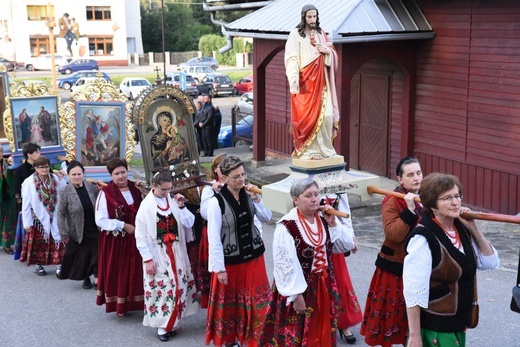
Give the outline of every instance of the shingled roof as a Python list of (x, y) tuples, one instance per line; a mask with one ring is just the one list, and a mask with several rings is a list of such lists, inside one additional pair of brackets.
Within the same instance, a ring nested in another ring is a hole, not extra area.
[(416, 39), (428, 39), (434, 36), (432, 28), (414, 0), (278, 0), (225, 26), (223, 31), (224, 35), (270, 39), (286, 40), (290, 31), (300, 22), (300, 11), (304, 5), (311, 3), (318, 8), (321, 26), (328, 34), (330, 40), (335, 43)]

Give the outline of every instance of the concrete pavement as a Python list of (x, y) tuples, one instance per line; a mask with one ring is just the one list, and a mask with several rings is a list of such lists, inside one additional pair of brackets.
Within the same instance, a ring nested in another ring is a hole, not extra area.
[[(38, 277), (34, 272), (34, 268), (12, 260), (12, 256), (0, 252), (0, 291), (3, 299), (2, 312), (0, 316), (0, 346), (122, 346), (141, 346), (145, 345), (197, 347), (204, 346), (205, 310), (182, 321), (182, 332), (165, 344), (158, 340), (155, 329), (142, 327), (142, 312), (135, 312), (131, 317), (119, 318), (114, 313), (104, 314), (104, 306), (95, 306), (95, 290), (82, 290), (81, 281), (60, 281), (55, 278), (53, 265), (46, 267), (48, 276)], [(480, 323), (476, 329), (468, 331), (467, 339), (469, 347), (506, 346), (519, 346), (520, 315), (510, 312), (511, 289), (516, 279), (516, 264), (520, 242), (520, 227), (517, 225), (479, 221), (479, 225), (501, 255), (502, 266), (500, 270), (479, 272)], [(374, 262), (383, 239), (380, 214), (380, 203), (383, 196), (374, 196), (373, 200), (364, 203), (351, 195), (352, 219), (360, 248), (358, 253), (347, 258), (350, 273), (360, 303), (363, 308), (367, 291), (374, 269)], [(289, 174), (289, 161), (284, 159), (268, 159), (265, 166), (255, 169), (250, 166), (252, 154), (247, 147), (219, 149), (216, 153), (224, 151), (240, 156), (246, 163), (246, 169), (251, 180), (265, 184), (268, 180)], [(281, 216), (275, 213), (272, 221), (264, 226), (264, 238), (267, 246), (266, 257), (267, 274), (272, 278), (273, 263), (271, 250), (272, 238), (276, 220)], [(381, 178), (381, 188), (392, 189), (397, 182)], [(365, 346), (359, 335), (359, 325), (352, 330), (358, 338), (358, 346)], [(131, 168), (135, 176), (143, 175), (142, 168)], [(203, 163), (211, 158), (202, 158)]]

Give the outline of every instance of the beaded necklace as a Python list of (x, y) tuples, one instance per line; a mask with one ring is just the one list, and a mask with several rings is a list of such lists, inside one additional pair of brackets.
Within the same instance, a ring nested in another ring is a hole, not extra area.
[(317, 232), (314, 232), (311, 227), (307, 221), (298, 209), (297, 210), (298, 218), (306, 236), (314, 247), (319, 247), (322, 243), (324, 237), (323, 228), (322, 224), (317, 213), (313, 214), (316, 221), (318, 228)]
[(448, 237), (452, 243), (454, 247), (455, 247), (460, 250), (462, 246), (462, 245), (459, 233), (456, 228), (457, 227), (453, 226), (454, 230), (447, 230), (434, 218), (433, 220), (437, 223), (439, 227), (441, 227), (444, 232)]

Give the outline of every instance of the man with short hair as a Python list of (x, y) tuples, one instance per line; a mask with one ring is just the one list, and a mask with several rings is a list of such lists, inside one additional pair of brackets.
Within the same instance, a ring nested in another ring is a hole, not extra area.
[(199, 122), (199, 126), (202, 130), (202, 140), (204, 151), (204, 157), (209, 157), (213, 156), (214, 144), (214, 118), (215, 110), (212, 104), (212, 99), (210, 95), (204, 95), (204, 104), (202, 109), (200, 113)]

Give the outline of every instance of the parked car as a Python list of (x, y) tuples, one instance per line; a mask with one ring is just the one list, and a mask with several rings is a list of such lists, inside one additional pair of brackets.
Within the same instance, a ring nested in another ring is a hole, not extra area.
[(199, 83), (208, 74), (215, 73), (215, 72), (211, 67), (205, 66), (186, 66), (183, 71), (192, 76), (193, 76), (195, 80)]
[[(98, 77), (95, 75), (99, 72), (97, 71), (92, 71), (87, 70), (83, 71), (79, 71), (75, 72), (68, 76), (57, 80), (57, 84), (58, 88), (64, 89), (66, 90), (70, 90), (71, 86), (78, 80), (83, 77)], [(103, 76), (102, 76), (106, 81), (110, 81), (110, 78), (106, 73), (102, 72)]]
[(64, 65), (61, 65), (58, 69), (59, 72), (63, 74), (70, 74), (73, 72), (83, 70), (99, 70), (99, 67), (97, 61), (92, 59), (78, 59)]
[(229, 96), (235, 93), (234, 85), (231, 79), (228, 75), (216, 73), (205, 75), (207, 76), (202, 79), (201, 84), (197, 85), (200, 94), (207, 94), (213, 97), (216, 96), (227, 95)]
[[(239, 121), (236, 125), (236, 136), (242, 137), (248, 139), (252, 142), (253, 136), (253, 115), (249, 115)], [(218, 136), (218, 142), (219, 148), (229, 147), (233, 146), (232, 129), (232, 125), (221, 127), (220, 132)], [(239, 139), (234, 146), (246, 145), (249, 141), (243, 139)]]
[(52, 65), (51, 58), (51, 54), (44, 54), (37, 57), (31, 59), (26, 63), (25, 68), (30, 71), (39, 70), (49, 70), (56, 69), (60, 66), (65, 65), (72, 61), (71, 57), (66, 55), (55, 54), (55, 63), (53, 67)]
[(253, 114), (253, 102), (254, 98), (253, 96), (253, 92), (247, 92), (242, 95), (236, 105), (236, 111), (240, 114), (244, 115), (249, 114)]
[[(196, 96), (199, 94), (196, 81), (194, 80), (193, 76), (185, 74), (186, 78), (186, 84), (184, 89), (183, 90), (185, 93), (191, 96)], [(166, 85), (170, 85), (177, 88), (181, 89), (181, 73), (179, 72), (175, 72), (173, 73), (167, 73), (166, 81)]]
[(251, 76), (246, 76), (235, 83), (235, 87), (237, 91), (238, 94), (242, 94), (247, 92), (251, 92), (253, 89), (253, 77)]
[(8, 71), (12, 71), (16, 69), (17, 67), (17, 62), (15, 61), (6, 59), (2, 57), (0, 57), (0, 65), (3, 65), (6, 69)]
[(119, 87), (121, 93), (123, 93), (131, 100), (135, 98), (145, 89), (151, 86), (151, 83), (147, 79), (138, 77), (134, 77), (130, 78), (124, 78)]
[(79, 93), (83, 88), (87, 82), (91, 82), (96, 80), (98, 78), (96, 77), (84, 77), (80, 78), (72, 85), (70, 89), (70, 93)]
[(183, 70), (187, 66), (194, 65), (203, 66), (207, 66), (213, 69), (213, 70), (217, 70), (219, 67), (218, 61), (214, 58), (210, 57), (197, 57), (190, 59), (186, 62), (178, 64), (177, 67), (178, 70)]

